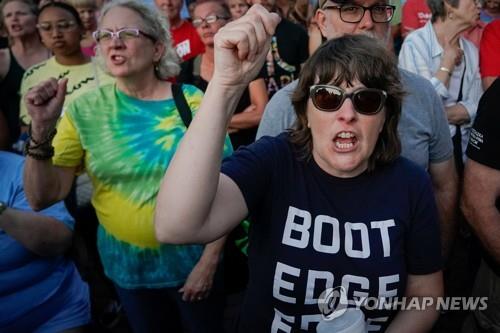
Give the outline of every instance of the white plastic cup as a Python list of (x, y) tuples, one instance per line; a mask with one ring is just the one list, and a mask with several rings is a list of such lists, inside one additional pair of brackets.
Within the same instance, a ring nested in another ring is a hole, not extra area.
[(345, 313), (338, 317), (332, 320), (323, 320), (317, 325), (316, 332), (319, 333), (366, 333), (367, 330), (365, 320), (364, 313), (360, 309), (356, 308), (347, 308)]

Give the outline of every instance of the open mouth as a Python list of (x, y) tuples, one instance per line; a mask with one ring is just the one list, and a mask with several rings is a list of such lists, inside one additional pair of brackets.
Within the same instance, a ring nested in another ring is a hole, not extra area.
[(124, 57), (120, 55), (111, 55), (111, 57), (110, 58), (112, 63), (116, 65), (120, 65), (124, 63), (125, 63), (126, 60), (125, 57)]
[(337, 134), (333, 141), (334, 141), (335, 147), (339, 150), (350, 150), (354, 148), (358, 140), (357, 139), (356, 135), (352, 132), (346, 131), (342, 131)]

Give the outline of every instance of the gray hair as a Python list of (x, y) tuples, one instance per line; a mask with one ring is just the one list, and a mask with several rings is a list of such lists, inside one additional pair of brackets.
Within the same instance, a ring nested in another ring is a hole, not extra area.
[[(161, 80), (176, 76), (180, 71), (180, 67), (179, 65), (180, 59), (172, 45), (172, 40), (168, 22), (166, 20), (160, 13), (151, 6), (142, 3), (137, 0), (113, 0), (105, 5), (101, 11), (99, 22), (99, 26), (101, 26), (103, 18), (112, 8), (121, 7), (127, 8), (134, 11), (140, 16), (144, 23), (141, 28), (147, 33), (156, 39), (156, 41), (165, 45), (165, 50), (159, 61), (155, 66), (155, 75)], [(100, 53), (99, 47), (95, 51), (102, 66), (105, 63)], [(106, 66), (103, 66), (104, 70), (108, 72)]]
[(430, 8), (432, 16), (431, 18), (431, 22), (434, 23), (439, 18), (443, 19), (444, 21), (447, 17), (447, 13), (448, 14), (445, 7), (445, 2), (449, 5), (454, 8), (457, 8), (459, 4), (460, 0), (427, 0), (428, 7)]

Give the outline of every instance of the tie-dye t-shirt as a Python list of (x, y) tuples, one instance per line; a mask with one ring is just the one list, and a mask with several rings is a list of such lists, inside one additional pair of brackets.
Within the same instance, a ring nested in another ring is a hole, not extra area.
[[(54, 140), (55, 154), (53, 161), (55, 165), (84, 168), (91, 178), (94, 188), (92, 200), (100, 222), (98, 233), (98, 247), (106, 274), (122, 288), (157, 288), (178, 286), (184, 282), (201, 255), (203, 247), (199, 245), (171, 245), (159, 244), (155, 238), (153, 220), (157, 194), (166, 169), (186, 129), (172, 99), (157, 101), (145, 101), (128, 96), (117, 89), (114, 83), (85, 94), (69, 105), (58, 127), (58, 133)], [(183, 84), (183, 91), (189, 106), (194, 113), (199, 107), (203, 93), (193, 86)], [(228, 156), (233, 150), (227, 137), (223, 155)]]

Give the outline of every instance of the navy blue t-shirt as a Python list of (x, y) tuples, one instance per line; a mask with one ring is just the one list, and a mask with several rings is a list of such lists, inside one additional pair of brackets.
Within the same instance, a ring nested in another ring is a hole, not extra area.
[[(423, 275), (441, 270), (441, 258), (438, 219), (434, 196), (428, 175), (424, 170), (404, 158), (399, 158), (389, 165), (377, 167), (374, 172), (366, 172), (354, 178), (338, 178), (325, 173), (312, 158), (308, 161), (299, 160), (285, 133), (275, 138), (264, 137), (252, 145), (240, 149), (223, 163), (222, 171), (238, 185), (246, 201), (252, 221), (249, 237), (249, 258), (250, 280), (240, 319), (240, 332), (313, 332), (321, 317), (318, 301), (320, 294), (327, 288), (343, 286), (349, 299), (368, 297), (403, 297), (408, 274)], [(398, 311), (363, 309), (371, 332), (383, 332)]]

